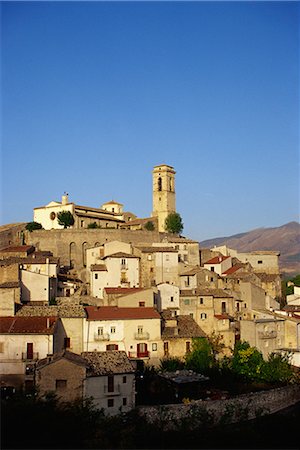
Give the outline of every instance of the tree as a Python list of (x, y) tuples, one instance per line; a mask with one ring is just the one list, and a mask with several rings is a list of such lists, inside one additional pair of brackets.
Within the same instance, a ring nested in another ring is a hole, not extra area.
[(43, 229), (42, 225), (40, 223), (36, 222), (32, 221), (34, 222), (29, 222), (25, 227), (25, 229), (29, 231), (30, 232), (35, 231), (33, 230)]
[(145, 229), (149, 231), (153, 231), (155, 228), (154, 223), (152, 221), (148, 221), (144, 226)]
[(231, 365), (232, 371), (237, 375), (248, 380), (257, 380), (261, 379), (261, 372), (264, 362), (262, 353), (255, 348), (250, 346), (249, 342), (237, 342), (235, 346), (232, 360)]
[(170, 213), (167, 217), (165, 221), (165, 228), (167, 232), (175, 234), (180, 234), (182, 231), (184, 227), (182, 220), (182, 219), (179, 213), (173, 212), (175, 213)]
[(73, 225), (74, 223), (74, 218), (70, 211), (65, 211), (65, 210), (60, 212), (57, 214), (58, 224), (64, 226), (64, 228), (67, 228)]
[(92, 223), (89, 223), (87, 227), (89, 229), (97, 229), (102, 227), (95, 222)]
[(201, 372), (206, 372), (213, 366), (214, 358), (212, 347), (206, 338), (194, 338), (192, 341), (192, 351), (186, 355), (186, 368), (193, 371), (203, 373)]

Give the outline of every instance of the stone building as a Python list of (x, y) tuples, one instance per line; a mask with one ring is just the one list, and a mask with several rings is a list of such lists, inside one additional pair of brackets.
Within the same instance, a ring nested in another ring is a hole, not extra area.
[(162, 164), (164, 165), (155, 166), (153, 170), (153, 209), (152, 216), (158, 218), (158, 229), (161, 233), (165, 231), (165, 221), (167, 217), (170, 213), (176, 212), (175, 180), (175, 172), (174, 168), (168, 165)]

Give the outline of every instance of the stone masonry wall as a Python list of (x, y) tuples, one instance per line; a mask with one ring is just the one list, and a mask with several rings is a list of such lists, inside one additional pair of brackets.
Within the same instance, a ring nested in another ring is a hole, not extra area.
[(53, 255), (60, 258), (60, 264), (68, 266), (73, 259), (75, 269), (81, 269), (84, 265), (84, 253), (86, 249), (105, 244), (107, 242), (118, 240), (130, 243), (134, 245), (140, 243), (145, 243), (160, 242), (165, 235), (156, 231), (150, 231), (136, 230), (136, 231), (116, 229), (85, 229), (79, 230), (70, 229), (62, 230), (37, 230), (30, 233), (26, 233), (26, 244), (35, 246), (40, 251), (52, 251)]
[(221, 424), (232, 423), (244, 420), (252, 419), (262, 415), (274, 413), (280, 410), (288, 407), (300, 401), (300, 385), (292, 385), (290, 386), (265, 391), (246, 394), (233, 398), (224, 400), (208, 401), (197, 400), (187, 404), (180, 404), (139, 407), (139, 414), (144, 417), (148, 422), (163, 428), (165, 430), (174, 430), (179, 428), (184, 425), (191, 430), (203, 425), (210, 426)]

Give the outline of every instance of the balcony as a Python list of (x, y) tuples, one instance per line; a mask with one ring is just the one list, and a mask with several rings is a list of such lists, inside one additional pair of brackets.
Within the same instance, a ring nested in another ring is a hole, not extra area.
[(135, 333), (134, 334), (134, 338), (137, 340), (149, 340), (150, 336), (148, 332), (137, 332)]
[(149, 358), (150, 356), (150, 352), (148, 351), (144, 351), (146, 352), (128, 352), (128, 357), (132, 359), (138, 359)]
[(97, 334), (99, 333), (94, 333), (94, 340), (97, 341), (109, 341), (110, 339), (110, 335), (109, 333)]
[(112, 387), (113, 390), (109, 389), (111, 390), (108, 389), (108, 385), (104, 385), (104, 395), (111, 396), (116, 396), (120, 395), (121, 391), (120, 386), (120, 384), (117, 384)]
[(261, 339), (273, 339), (277, 337), (277, 332), (274, 330), (270, 330), (272, 331), (259, 331), (258, 333), (258, 337)]
[(22, 352), (22, 361), (34, 361), (38, 359), (39, 359), (39, 353), (37, 352)]

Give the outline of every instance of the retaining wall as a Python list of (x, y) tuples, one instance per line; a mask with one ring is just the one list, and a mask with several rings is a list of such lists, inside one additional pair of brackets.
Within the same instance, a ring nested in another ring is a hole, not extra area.
[(285, 387), (242, 395), (234, 398), (224, 400), (206, 401), (197, 400), (187, 404), (180, 404), (139, 407), (138, 411), (141, 416), (145, 417), (148, 422), (156, 425), (163, 430), (177, 430), (183, 427), (190, 430), (203, 426), (211, 426), (237, 422), (250, 419), (256, 418), (262, 415), (274, 413), (280, 410), (288, 407), (300, 401), (300, 385), (291, 385)]

